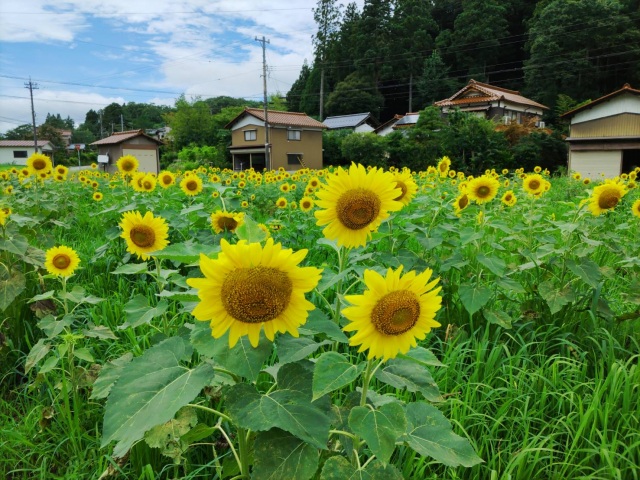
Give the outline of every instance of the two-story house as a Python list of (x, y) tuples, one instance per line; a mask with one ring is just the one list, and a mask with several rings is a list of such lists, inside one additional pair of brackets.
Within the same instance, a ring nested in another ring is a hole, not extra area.
[[(225, 128), (230, 129), (232, 136), (232, 143), (229, 148), (232, 158), (234, 170), (242, 170), (250, 168), (260, 171), (264, 169), (277, 169), (281, 167), (287, 170), (297, 170), (303, 168), (319, 169), (323, 168), (322, 159), (322, 133), (327, 126), (303, 113), (268, 110), (265, 129), (265, 110), (256, 108), (246, 108), (240, 114), (227, 124)], [(269, 142), (267, 145), (267, 127), (269, 134)], [(269, 160), (267, 164), (267, 152)]]

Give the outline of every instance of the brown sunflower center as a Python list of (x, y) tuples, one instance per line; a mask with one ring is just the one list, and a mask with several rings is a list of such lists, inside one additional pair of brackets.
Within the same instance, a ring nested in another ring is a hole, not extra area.
[(308, 200), (303, 200), (301, 203), (301, 207), (304, 209), (308, 209), (311, 208), (311, 202)]
[(190, 191), (197, 191), (198, 187), (198, 183), (194, 180), (191, 180), (186, 183), (186, 189)]
[(337, 216), (340, 222), (346, 227), (352, 230), (359, 230), (365, 228), (375, 220), (380, 212), (381, 206), (381, 202), (378, 196), (372, 191), (364, 189), (352, 189), (342, 194), (338, 200), (336, 206)]
[(408, 189), (405, 183), (397, 180), (396, 183), (396, 188), (399, 188), (401, 191), (400, 195), (393, 199), (396, 201), (400, 200), (407, 194), (408, 190)]
[(400, 335), (410, 330), (417, 323), (420, 313), (420, 305), (416, 294), (407, 290), (400, 290), (389, 293), (380, 299), (373, 309), (371, 314), (372, 322), (378, 332), (388, 335)]
[(442, 172), (446, 172), (448, 169), (448, 165), (445, 163), (440, 163), (439, 166), (439, 170)]
[(505, 197), (505, 201), (507, 202), (511, 202), (512, 198), (513, 198), (511, 194), (507, 194)]
[(129, 172), (133, 170), (134, 169), (134, 165), (133, 162), (129, 161), (124, 161), (122, 164), (122, 170), (126, 172)]
[(130, 238), (133, 243), (137, 246), (141, 248), (147, 248), (152, 246), (155, 242), (156, 238), (155, 231), (150, 227), (146, 225), (136, 225), (131, 229), (130, 234)]
[(528, 184), (530, 189), (533, 190), (537, 190), (539, 189), (541, 185), (539, 180), (533, 179), (535, 180), (530, 180)]
[(458, 201), (458, 206), (460, 209), (464, 209), (469, 204), (469, 200), (467, 195), (465, 194), (466, 195), (462, 195)]
[(170, 185), (172, 181), (172, 179), (170, 176), (166, 175), (161, 177), (161, 180), (164, 185)]
[(486, 185), (482, 185), (477, 189), (476, 193), (479, 198), (484, 198), (488, 197), (491, 191), (490, 187)]
[(38, 158), (33, 161), (32, 165), (35, 170), (42, 170), (46, 168), (47, 164), (45, 160)]
[(143, 186), (145, 190), (151, 190), (153, 189), (153, 185), (151, 181), (147, 180), (143, 182)]
[(71, 263), (71, 258), (66, 254), (58, 254), (53, 258), (52, 262), (55, 267), (59, 269), (65, 269), (69, 267)]
[(598, 206), (602, 209), (612, 209), (617, 205), (621, 198), (619, 194), (616, 190), (606, 190), (598, 197)]
[(292, 283), (286, 273), (276, 269), (261, 266), (237, 269), (227, 275), (223, 283), (221, 291), (222, 302), (226, 311), (235, 319), (241, 322), (252, 324), (270, 321), (278, 317), (289, 305), (293, 288)]
[(238, 224), (236, 220), (230, 217), (222, 217), (217, 220), (217, 224), (219, 228), (225, 230), (229, 231), (233, 231), (237, 228)]

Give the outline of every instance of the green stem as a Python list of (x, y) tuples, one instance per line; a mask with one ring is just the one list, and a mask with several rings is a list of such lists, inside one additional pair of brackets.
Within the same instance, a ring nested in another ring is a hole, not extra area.
[(214, 409), (197, 404), (187, 404), (186, 406), (200, 409), (208, 412), (218, 416), (223, 419), (231, 423), (233, 423), (232, 419), (226, 415)]
[(251, 431), (238, 427), (237, 431), (238, 441), (239, 464), (241, 476), (240, 478), (250, 478), (249, 471), (249, 443), (248, 438)]
[(385, 360), (380, 360), (374, 367), (374, 360), (368, 360), (366, 368), (363, 377), (362, 394), (361, 392), (360, 406), (366, 406), (366, 398), (370, 383), (371, 379), (377, 370), (382, 364)]
[(67, 277), (62, 276), (61, 279), (62, 288), (63, 296), (62, 294), (63, 300), (63, 306), (65, 315), (69, 314), (68, 310), (67, 297), (67, 285), (66, 283)]
[[(341, 278), (337, 283), (335, 292), (336, 296), (336, 304), (334, 312), (334, 320), (335, 324), (339, 326), (340, 316), (342, 304), (340, 297), (342, 293), (342, 286), (343, 282)], [(338, 275), (340, 275), (345, 269), (348, 264), (348, 259), (351, 248), (341, 247), (338, 252), (338, 262), (339, 268)]]

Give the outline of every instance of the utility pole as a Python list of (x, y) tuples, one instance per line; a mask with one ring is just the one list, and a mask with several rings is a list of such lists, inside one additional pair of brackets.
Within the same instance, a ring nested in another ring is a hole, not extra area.
[(103, 135), (103, 130), (102, 117), (103, 113), (102, 108), (100, 111), (99, 109), (99, 114), (100, 132), (100, 139), (104, 138)]
[(270, 147), (270, 137), (268, 119), (268, 104), (267, 93), (266, 48), (266, 44), (271, 42), (263, 36), (261, 39), (255, 36), (255, 41), (262, 43), (263, 57), (263, 96), (264, 106), (265, 128), (265, 165), (267, 170), (271, 170)]
[(29, 77), (29, 82), (25, 84), (25, 88), (28, 88), (30, 92), (31, 105), (32, 119), (33, 132), (34, 146), (34, 153), (38, 153), (37, 135), (34, 104), (33, 99), (33, 90), (39, 88), (37, 84), (32, 82)]
[(121, 123), (121, 132), (125, 131), (124, 130), (123, 114), (120, 115), (121, 119), (120, 117)]

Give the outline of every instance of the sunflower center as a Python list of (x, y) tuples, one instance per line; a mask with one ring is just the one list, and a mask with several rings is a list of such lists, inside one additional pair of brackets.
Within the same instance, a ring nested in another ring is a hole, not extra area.
[(618, 203), (620, 199), (620, 196), (617, 191), (613, 190), (608, 190), (610, 191), (605, 191), (599, 196), (598, 200), (598, 204), (601, 209), (611, 209), (615, 207)]
[(161, 180), (164, 185), (170, 185), (171, 183), (171, 177), (169, 176), (163, 176)]
[(42, 159), (35, 159), (32, 164), (34, 169), (37, 170), (41, 170), (45, 168), (46, 168), (46, 162)]
[(186, 186), (187, 190), (191, 191), (195, 191), (198, 189), (198, 185), (196, 181), (195, 180), (191, 180), (186, 183)]
[(128, 161), (124, 161), (122, 165), (122, 170), (126, 172), (132, 171), (134, 169), (134, 165), (133, 162)]
[(465, 195), (462, 195), (458, 202), (458, 207), (461, 209), (463, 209), (468, 205), (469, 201), (468, 197), (465, 193)]
[(311, 208), (311, 202), (307, 200), (304, 200), (301, 205), (302, 207), (302, 208), (306, 209)]
[(130, 237), (132, 242), (137, 246), (141, 248), (147, 248), (151, 246), (155, 243), (156, 236), (154, 231), (151, 227), (144, 225), (137, 225), (132, 228), (130, 232)]
[(224, 230), (233, 231), (237, 228), (238, 224), (236, 220), (230, 217), (222, 217), (218, 219), (217, 223), (219, 228)]
[(417, 323), (420, 313), (420, 305), (416, 294), (407, 290), (400, 290), (389, 293), (380, 299), (373, 309), (371, 314), (372, 322), (377, 331), (383, 334), (397, 336), (409, 331)]
[(143, 184), (144, 189), (149, 190), (153, 189), (152, 188), (152, 183), (149, 181), (144, 181)]
[(537, 180), (531, 180), (529, 183), (529, 188), (533, 190), (538, 190), (540, 187), (540, 182)]
[(226, 311), (235, 319), (244, 323), (255, 324), (274, 320), (286, 309), (290, 301), (293, 288), (292, 282), (285, 272), (272, 268), (260, 266), (237, 269), (227, 275), (221, 289), (222, 302)]
[(489, 187), (485, 185), (481, 185), (477, 190), (477, 196), (480, 198), (485, 198), (489, 195), (491, 191), (490, 187)]
[(336, 206), (337, 216), (340, 222), (346, 227), (352, 230), (359, 230), (366, 227), (375, 220), (380, 212), (381, 206), (381, 202), (377, 195), (372, 191), (364, 189), (352, 189), (342, 194), (338, 200)]
[(55, 267), (59, 269), (66, 269), (71, 264), (71, 260), (69, 256), (65, 254), (58, 254), (53, 258), (52, 262)]
[(397, 180), (396, 183), (396, 188), (398, 188), (401, 190), (401, 194), (395, 198), (394, 197), (395, 202), (400, 200), (407, 194), (408, 190), (408, 189), (405, 183)]

